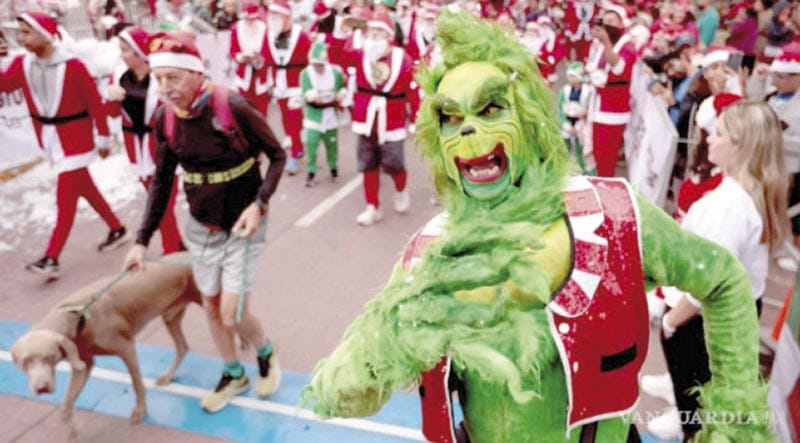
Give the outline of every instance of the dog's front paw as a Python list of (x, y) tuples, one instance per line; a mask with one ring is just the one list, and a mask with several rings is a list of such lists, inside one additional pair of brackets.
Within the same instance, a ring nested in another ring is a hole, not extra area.
[(133, 410), (130, 417), (130, 424), (137, 424), (141, 422), (145, 418), (146, 414), (146, 407), (143, 405), (136, 405)]

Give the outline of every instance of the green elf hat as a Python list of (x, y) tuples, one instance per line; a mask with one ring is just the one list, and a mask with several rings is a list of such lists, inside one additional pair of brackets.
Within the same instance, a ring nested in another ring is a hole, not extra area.
[(582, 79), (584, 75), (584, 64), (579, 61), (574, 61), (569, 64), (566, 72), (567, 76), (571, 75)]
[(327, 45), (322, 41), (317, 41), (313, 43), (313, 44), (309, 53), (309, 63), (328, 63), (328, 58)]
[(396, 8), (396, 6), (397, 0), (380, 0), (380, 4), (381, 4), (391, 9), (391, 10), (395, 10)]

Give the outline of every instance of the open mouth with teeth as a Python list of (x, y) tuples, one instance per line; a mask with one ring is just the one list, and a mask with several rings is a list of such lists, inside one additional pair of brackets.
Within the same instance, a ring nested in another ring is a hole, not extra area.
[(479, 184), (492, 183), (503, 177), (507, 169), (508, 162), (503, 143), (498, 143), (491, 152), (483, 156), (470, 159), (464, 159), (458, 156), (454, 160), (463, 177), (468, 181), (472, 183)]

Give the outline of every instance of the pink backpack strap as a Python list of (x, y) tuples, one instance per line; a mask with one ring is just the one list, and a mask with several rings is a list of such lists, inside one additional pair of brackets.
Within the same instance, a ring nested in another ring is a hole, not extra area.
[(173, 107), (168, 103), (164, 103), (163, 125), (164, 135), (167, 141), (169, 149), (174, 149), (175, 135), (176, 117)]
[(214, 112), (214, 117), (222, 130), (231, 141), (231, 147), (236, 150), (242, 152), (246, 150), (248, 143), (241, 132), (237, 121), (233, 114), (230, 104), (231, 89), (223, 85), (215, 84), (212, 99), (212, 104)]

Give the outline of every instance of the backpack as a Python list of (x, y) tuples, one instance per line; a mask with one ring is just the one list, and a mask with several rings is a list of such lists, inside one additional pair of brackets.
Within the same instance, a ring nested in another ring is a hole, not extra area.
[[(214, 116), (212, 122), (214, 129), (224, 134), (229, 141), (230, 147), (236, 151), (243, 153), (248, 149), (249, 143), (241, 132), (240, 127), (236, 119), (233, 115), (230, 104), (231, 90), (225, 86), (219, 85), (215, 85), (210, 99)], [(176, 117), (173, 107), (165, 104), (164, 108), (163, 123), (164, 134), (170, 149), (174, 149)]]

